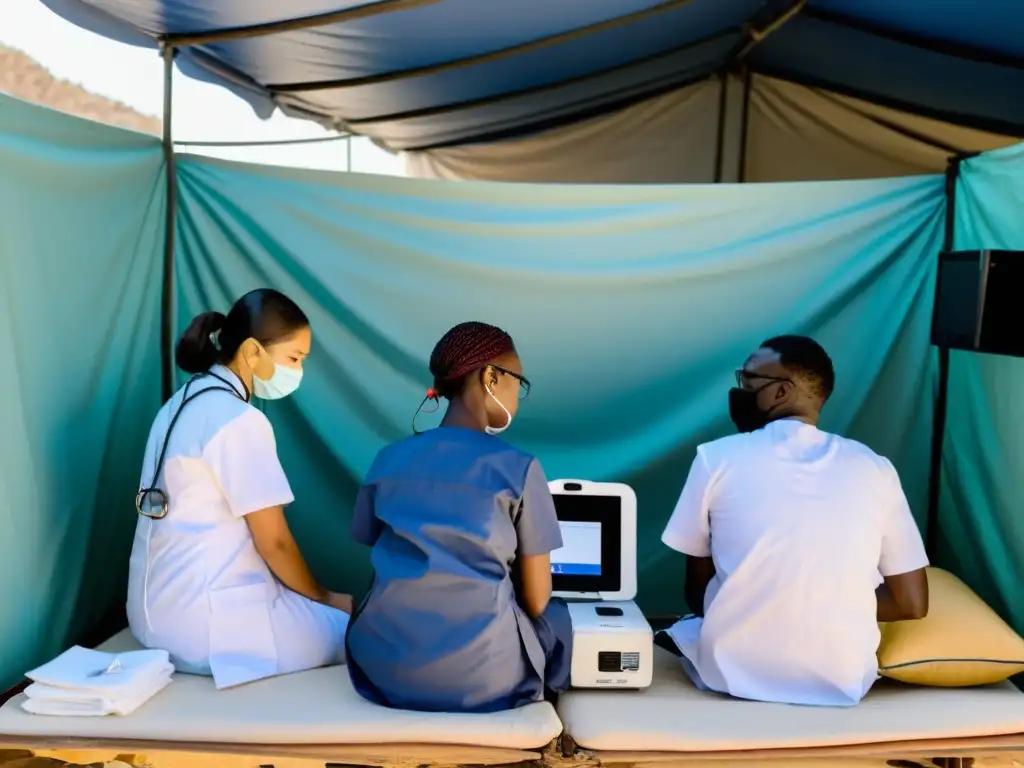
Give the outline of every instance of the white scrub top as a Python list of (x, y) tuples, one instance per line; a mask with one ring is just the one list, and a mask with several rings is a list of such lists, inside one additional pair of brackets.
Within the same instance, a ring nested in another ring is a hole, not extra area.
[(892, 463), (861, 444), (794, 420), (780, 420), (750, 434), (737, 434), (699, 447), (680, 498), (661, 539), (668, 547), (693, 557), (713, 557), (716, 574), (705, 595), (705, 619), (684, 619), (669, 631), (690, 664), (683, 664), (698, 685), (741, 698), (795, 704), (846, 706), (858, 703), (877, 678), (876, 652), (880, 639), (875, 591), (882, 579), (928, 566), (924, 545)]
[[(294, 497), (277, 455), (274, 433), (269, 420), (252, 405), (224, 390), (203, 394), (186, 405), (172, 430), (159, 486), (169, 495), (168, 515), (159, 521), (139, 515), (130, 561), (127, 610), (131, 632), (146, 647), (167, 650), (178, 671), (213, 676), (218, 689), (272, 676), (341, 662), (349, 615), (296, 594), (279, 583), (256, 550), (244, 515), (262, 509), (291, 503)], [(159, 412), (150, 431), (139, 488), (150, 488), (169, 424), (183, 399), (184, 387)], [(228, 386), (211, 375), (196, 379), (189, 388), (189, 396), (205, 388)], [(244, 386), (228, 369), (217, 365), (211, 371), (226, 380), (242, 396)]]

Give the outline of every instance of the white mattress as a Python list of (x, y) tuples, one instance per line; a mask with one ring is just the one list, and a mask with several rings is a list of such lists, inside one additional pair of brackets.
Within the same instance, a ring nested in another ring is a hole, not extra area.
[(683, 672), (677, 658), (656, 647), (653, 686), (641, 692), (573, 690), (559, 698), (558, 711), (566, 731), (580, 747), (603, 752), (713, 752), (805, 748), (1024, 734), (1024, 694), (1010, 683), (971, 689), (918, 688), (880, 681), (860, 705), (852, 708), (823, 708), (749, 702), (697, 690)]
[[(316, 744), (410, 744), (464, 745), (512, 749), (536, 749), (545, 746), (561, 732), (561, 724), (551, 704), (539, 702), (513, 711), (484, 715), (419, 713), (387, 709), (365, 701), (353, 690), (345, 667), (330, 667), (270, 679), (218, 692), (209, 678), (177, 674), (170, 686), (130, 716), (101, 718), (49, 717), (28, 714), (21, 709), (22, 694), (13, 698), (0, 709), (0, 738), (9, 743), (12, 737), (87, 739), (114, 739), (122, 741), (208, 742), (223, 744), (264, 744), (287, 745)], [(115, 652), (139, 648), (126, 629), (99, 648)]]

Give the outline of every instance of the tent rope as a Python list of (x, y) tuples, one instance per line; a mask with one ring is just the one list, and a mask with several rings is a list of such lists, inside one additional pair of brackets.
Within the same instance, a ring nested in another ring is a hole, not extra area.
[(743, 46), (732, 58), (731, 64), (734, 64), (742, 60), (751, 50), (802, 12), (808, 0), (798, 0), (792, 6), (762, 29), (758, 29), (752, 24), (746, 25), (746, 41)]

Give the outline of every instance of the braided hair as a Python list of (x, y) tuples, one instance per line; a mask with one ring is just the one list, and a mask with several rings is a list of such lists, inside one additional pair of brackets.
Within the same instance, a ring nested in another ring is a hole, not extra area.
[(459, 324), (450, 329), (435, 346), (430, 357), (429, 368), (433, 378), (433, 386), (428, 392), (428, 398), (437, 400), (442, 397), (451, 399), (462, 391), (465, 377), (501, 355), (516, 352), (512, 337), (502, 329), (485, 323), (472, 321)]
[(500, 328), (481, 322), (464, 322), (450, 329), (436, 344), (430, 356), (429, 369), (433, 377), (433, 382), (413, 417), (412, 428), (415, 435), (420, 433), (416, 426), (417, 418), (427, 402), (432, 400), (439, 404), (442, 397), (451, 400), (462, 392), (467, 376), (502, 355), (515, 352), (515, 347), (510, 335)]

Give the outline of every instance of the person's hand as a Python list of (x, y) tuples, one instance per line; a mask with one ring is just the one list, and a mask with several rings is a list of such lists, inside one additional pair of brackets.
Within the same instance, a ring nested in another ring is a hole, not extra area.
[(348, 614), (353, 613), (353, 599), (351, 595), (333, 592), (329, 592), (324, 602), (328, 606)]

